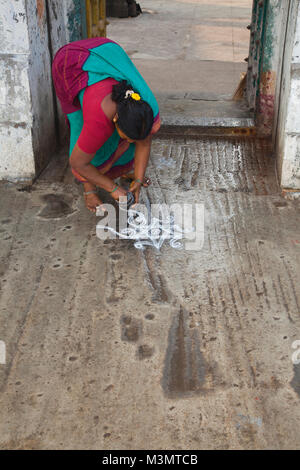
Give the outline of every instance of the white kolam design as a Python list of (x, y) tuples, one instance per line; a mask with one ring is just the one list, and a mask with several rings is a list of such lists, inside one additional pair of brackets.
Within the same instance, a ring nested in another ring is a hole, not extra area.
[(165, 215), (162, 220), (154, 216), (148, 221), (145, 215), (141, 212), (130, 208), (128, 211), (128, 215), (127, 228), (124, 228), (119, 232), (113, 228), (106, 225), (97, 224), (97, 229), (105, 229), (122, 239), (134, 240), (134, 246), (138, 249), (143, 249), (147, 246), (151, 246), (159, 250), (165, 241), (169, 239), (169, 244), (172, 248), (179, 249), (183, 249), (183, 245), (179, 240), (183, 239), (185, 234), (194, 232), (194, 228), (187, 230), (183, 230), (179, 225), (174, 223), (174, 215)]

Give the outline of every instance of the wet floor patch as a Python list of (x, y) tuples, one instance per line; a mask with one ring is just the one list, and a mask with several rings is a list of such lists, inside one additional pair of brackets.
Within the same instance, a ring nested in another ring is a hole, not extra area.
[(58, 258), (54, 260), (53, 263), (52, 267), (53, 269), (57, 269), (63, 267), (63, 263), (61, 258)]
[(42, 196), (42, 200), (46, 203), (44, 207), (41, 210), (38, 215), (39, 217), (49, 219), (53, 218), (53, 219), (65, 217), (73, 213), (74, 211), (71, 204), (71, 198), (67, 196), (60, 194), (47, 194)]
[(175, 315), (169, 331), (168, 344), (165, 360), (164, 370), (162, 382), (162, 386), (165, 394), (172, 398), (193, 396), (195, 394), (199, 394), (204, 390), (207, 368), (203, 355), (200, 349), (200, 341), (197, 329), (189, 329), (187, 323), (188, 315), (181, 306), (179, 312)]
[(147, 314), (146, 316), (145, 314), (145, 319), (150, 320), (154, 320), (155, 318), (154, 314)]
[(66, 231), (73, 229), (72, 228), (72, 226), (70, 225), (68, 225), (66, 226), (61, 229), (63, 232)]
[(141, 336), (142, 332), (142, 322), (139, 320), (132, 317), (128, 315), (124, 315), (121, 319), (121, 339), (130, 342), (137, 342)]
[(146, 344), (143, 344), (138, 347), (137, 352), (138, 359), (141, 360), (149, 358), (153, 356), (154, 352), (154, 347)]
[(146, 273), (148, 282), (153, 292), (152, 302), (159, 303), (169, 303), (172, 298), (172, 294), (167, 287), (167, 283), (165, 278), (159, 271), (158, 266), (159, 262), (157, 258), (153, 258), (150, 250), (146, 250), (144, 260)]

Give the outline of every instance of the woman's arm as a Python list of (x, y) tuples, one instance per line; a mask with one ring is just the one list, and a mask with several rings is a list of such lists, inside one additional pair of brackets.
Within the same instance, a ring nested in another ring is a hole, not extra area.
[[(136, 146), (134, 160), (134, 170), (135, 178), (143, 182), (150, 155), (151, 146), (152, 138), (150, 134), (147, 138), (141, 141), (136, 141)], [(135, 181), (131, 184), (130, 189), (135, 195), (135, 201), (138, 202), (139, 200), (139, 196), (141, 187), (141, 183)]]
[[(70, 164), (79, 174), (85, 178), (91, 183), (106, 190), (106, 191), (110, 192), (114, 189), (116, 185), (112, 179), (107, 176), (100, 173), (90, 162), (94, 158), (94, 154), (88, 154), (84, 152), (80, 149), (76, 143), (74, 148), (70, 157)], [(112, 195), (115, 199), (119, 199), (120, 196), (126, 196), (126, 191), (119, 187), (118, 190), (114, 191)]]

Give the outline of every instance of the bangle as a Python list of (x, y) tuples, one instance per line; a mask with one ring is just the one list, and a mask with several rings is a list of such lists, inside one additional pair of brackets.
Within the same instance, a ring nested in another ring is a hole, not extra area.
[(135, 182), (137, 182), (141, 184), (143, 184), (143, 183), (138, 177), (137, 179), (136, 177)]
[(115, 192), (119, 187), (117, 184), (114, 189), (112, 191), (108, 191), (111, 193)]

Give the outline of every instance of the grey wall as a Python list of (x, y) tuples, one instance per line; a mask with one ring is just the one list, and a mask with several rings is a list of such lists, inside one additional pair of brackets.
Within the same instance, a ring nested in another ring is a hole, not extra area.
[(0, 0), (0, 42), (1, 46), (0, 57), (0, 161), (0, 178), (18, 178), (30, 179), (35, 173), (31, 132), (33, 121), (31, 106), (31, 97), (29, 81), (29, 61), (30, 49), (28, 31), (28, 20), (24, 0), (14, 1)]
[(299, 0), (294, 0), (290, 2), (290, 7), (284, 53), (282, 78), (281, 85), (281, 93), (279, 99), (279, 108), (276, 139), (277, 170), (282, 188), (289, 190), (300, 190), (300, 5)]
[(52, 153), (55, 151), (57, 144), (55, 122), (55, 113), (52, 86), (51, 67), (51, 54), (50, 50), (46, 3), (45, 1), (27, 0), (26, 7), (28, 25), (29, 45), (29, 80), (31, 95), (31, 106), (33, 122), (32, 129), (32, 139), (35, 164), (37, 173), (44, 167)]
[(0, 154), (0, 179), (19, 180), (32, 180), (45, 166), (52, 156), (59, 141), (65, 139), (66, 129), (65, 121), (57, 103), (53, 88), (51, 73), (51, 65), (54, 55), (61, 46), (72, 40), (79, 40), (82, 35), (82, 7), (84, 3), (79, 0), (5, 0), (0, 0)]

